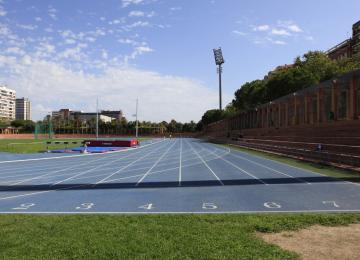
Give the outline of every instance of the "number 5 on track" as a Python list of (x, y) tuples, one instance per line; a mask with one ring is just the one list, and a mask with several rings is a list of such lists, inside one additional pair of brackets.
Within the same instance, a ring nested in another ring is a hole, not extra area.
[(216, 204), (212, 203), (203, 203), (202, 208), (202, 209), (211, 210), (217, 209), (218, 207)]

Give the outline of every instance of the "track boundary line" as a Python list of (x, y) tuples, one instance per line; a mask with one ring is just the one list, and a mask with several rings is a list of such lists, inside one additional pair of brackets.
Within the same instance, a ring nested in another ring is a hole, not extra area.
[(12, 211), (0, 212), (0, 216), (2, 214), (51, 214), (57, 215), (55, 214), (63, 215), (68, 214), (76, 215), (80, 214), (80, 215), (103, 214), (114, 214), (121, 215), (121, 214), (125, 215), (130, 214), (135, 215), (139, 214), (140, 215), (148, 214), (152, 215), (157, 214), (255, 214), (265, 214), (288, 213), (332, 213), (355, 212), (360, 212), (360, 209), (351, 209), (345, 210), (347, 209), (339, 210), (341, 209), (337, 210), (266, 210), (262, 211), (258, 210), (248, 211), (187, 211), (189, 212), (183, 211), (161, 211), (155, 212), (127, 211), (122, 212), (120, 211), (103, 211), (105, 212), (97, 211), (92, 211), (94, 212), (89, 211), (85, 212), (75, 211), (73, 212), (69, 211), (65, 212), (47, 211), (26, 211), (18, 212)]

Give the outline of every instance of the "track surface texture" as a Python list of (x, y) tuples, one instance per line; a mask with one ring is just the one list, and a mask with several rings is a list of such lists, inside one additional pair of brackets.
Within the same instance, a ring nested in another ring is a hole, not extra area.
[(0, 155), (0, 213), (143, 213), (202, 213), (307, 212), (337, 212), (360, 211), (360, 186), (355, 184), (338, 180), (267, 159), (212, 144), (197, 139), (179, 138), (177, 139), (157, 139), (143, 143), (140, 147), (106, 154), (53, 156), (30, 155), (26, 158), (13, 156), (10, 160)]

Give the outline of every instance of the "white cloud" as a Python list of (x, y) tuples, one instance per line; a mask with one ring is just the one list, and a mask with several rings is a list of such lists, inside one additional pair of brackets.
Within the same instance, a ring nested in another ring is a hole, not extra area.
[(36, 16), (35, 21), (39, 22), (43, 20), (42, 19), (41, 17), (37, 17)]
[(247, 35), (247, 33), (241, 31), (235, 30), (233, 30), (232, 33), (243, 36)]
[(128, 16), (133, 17), (141, 17), (145, 16), (145, 13), (141, 11), (131, 11)]
[(48, 9), (48, 14), (53, 20), (57, 20), (58, 19), (56, 13), (57, 15), (57, 10), (51, 6), (49, 6)]
[(280, 40), (276, 40), (272, 42), (275, 44), (278, 45), (286, 45), (286, 42)]
[(294, 32), (302, 32), (303, 30), (298, 26), (294, 24), (295, 25), (291, 25), (287, 28), (291, 31)]
[(129, 6), (130, 5), (137, 5), (144, 2), (144, 0), (122, 0), (122, 7), (124, 8)]
[(274, 28), (271, 30), (271, 34), (273, 35), (286, 36), (290, 36), (291, 34), (285, 30), (283, 29), (278, 29)]
[(65, 41), (65, 45), (66, 44), (72, 45), (70, 44), (74, 44), (77, 42), (73, 39), (66, 39)]
[(138, 45), (138, 42), (134, 40), (126, 38), (122, 38), (118, 39), (119, 44), (120, 43), (134, 45), (132, 46)]
[(107, 58), (108, 60), (108, 52), (107, 51), (103, 49), (102, 52), (101, 57), (102, 55), (102, 58), (106, 60)]
[(69, 48), (65, 49), (63, 52), (59, 53), (58, 57), (61, 59), (68, 59), (78, 61), (80, 61), (87, 57), (86, 56), (86, 54), (81, 50), (87, 47), (87, 45), (81, 43), (76, 46), (77, 47)]
[[(99, 75), (88, 74), (83, 72), (70, 70), (54, 63), (28, 58), (26, 62), (17, 63), (13, 60), (7, 60), (9, 66), (15, 67), (17, 72), (14, 77), (7, 80), (10, 86), (16, 86), (17, 93), (21, 96), (25, 96), (31, 99), (34, 109), (34, 119), (40, 119), (45, 116), (47, 112), (61, 108), (68, 107), (75, 110), (94, 111), (96, 97), (100, 97), (100, 109), (122, 109), (127, 116), (133, 114), (135, 109), (135, 99), (139, 97), (139, 119), (157, 121), (176, 119), (178, 121), (199, 120), (204, 111), (216, 107), (218, 100), (218, 94), (216, 89), (213, 90), (194, 80), (186, 78), (160, 74), (155, 72), (140, 70), (129, 67), (113, 67), (105, 69), (103, 73)], [(224, 94), (224, 101), (230, 101), (231, 96)], [(206, 97), (200, 103), (198, 97)], [(134, 119), (128, 116), (129, 121)]]
[(277, 22), (278, 26), (285, 28), (290, 31), (296, 33), (300, 33), (304, 31), (300, 28), (300, 26), (295, 23), (296, 22), (289, 20), (291, 21), (284, 21), (280, 20)]
[(26, 30), (34, 30), (38, 28), (38, 27), (37, 25), (25, 24), (17, 24), (18, 27)]
[(6, 53), (14, 54), (19, 55), (24, 55), (25, 53), (23, 50), (18, 47), (10, 47), (6, 49)]
[(135, 22), (129, 25), (127, 25), (123, 28), (128, 29), (139, 27), (146, 27), (150, 25), (149, 22), (145, 21), (146, 22), (142, 21), (139, 21)]
[(1, 5), (0, 8), (0, 18), (2, 16), (6, 16), (7, 14), (7, 13)]
[(266, 24), (262, 25), (261, 25), (253, 27), (253, 30), (256, 31), (268, 31), (270, 28), (270, 26)]
[(176, 6), (178, 7), (172, 7), (171, 6), (170, 11), (178, 11), (182, 10), (182, 7)]

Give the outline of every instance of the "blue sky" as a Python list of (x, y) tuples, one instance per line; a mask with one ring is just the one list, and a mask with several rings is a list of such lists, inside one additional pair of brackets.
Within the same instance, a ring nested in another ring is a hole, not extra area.
[(140, 99), (140, 119), (158, 121), (174, 119), (182, 121), (199, 120), (204, 111), (218, 106), (217, 78), (212, 49), (221, 45), (225, 59), (223, 79), (224, 93), (224, 103), (229, 103), (235, 90), (244, 83), (262, 77), (270, 70), (279, 65), (292, 63), (294, 58), (310, 50), (326, 50), (351, 35), (351, 25), (359, 19), (360, 1), (352, 0), (312, 1), (308, 0), (298, 1), (275, 0), (271, 1), (215, 0), (111, 0), (104, 1), (91, 0), (0, 0), (0, 81), (17, 91), (17, 95), (29, 97), (32, 101), (34, 119), (40, 119), (50, 111), (68, 107), (74, 110), (94, 111), (96, 97), (100, 97), (100, 106), (104, 109), (122, 109), (130, 120), (134, 111), (136, 96)]

